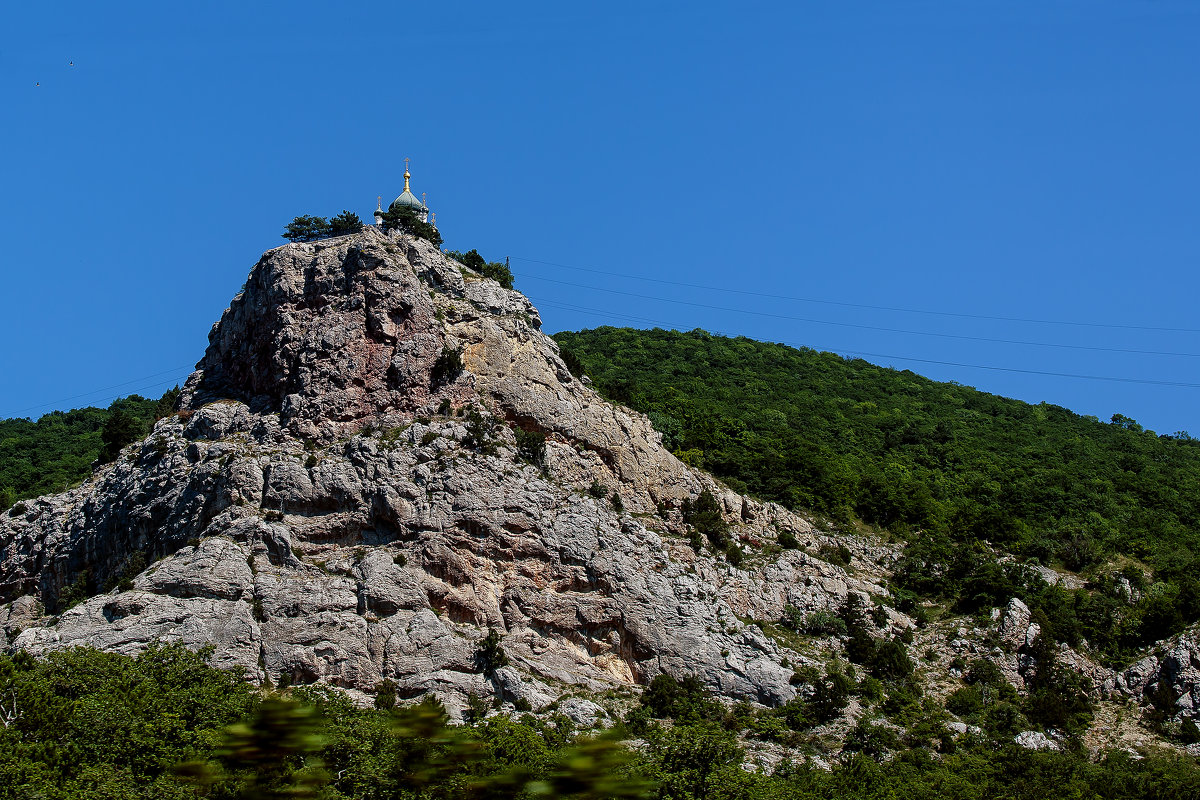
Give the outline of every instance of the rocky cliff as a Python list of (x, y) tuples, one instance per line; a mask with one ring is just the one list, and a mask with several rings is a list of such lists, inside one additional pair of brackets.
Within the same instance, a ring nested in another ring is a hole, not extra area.
[[(854, 555), (852, 573), (812, 555), (829, 537), (783, 508), (738, 496), (671, 456), (645, 417), (604, 401), (568, 371), (529, 300), (450, 261), (427, 242), (366, 229), (355, 235), (266, 252), (212, 331), (207, 351), (184, 388), (177, 412), (77, 489), (19, 504), (0, 518), (0, 617), (7, 645), (37, 653), (81, 644), (131, 654), (159, 638), (215, 647), (214, 661), (262, 681), (324, 682), (368, 693), (386, 678), (408, 697), (436, 691), (454, 711), (473, 693), (538, 706), (579, 688), (598, 691), (647, 681), (659, 672), (695, 674), (719, 694), (776, 705), (795, 696), (789, 678), (811, 657), (782, 647), (751, 620), (778, 620), (786, 603), (804, 610), (835, 609), (850, 590), (886, 598), (881, 578), (895, 551), (857, 537), (844, 541)], [(744, 557), (736, 567), (723, 556), (689, 546), (683, 510), (706, 490), (714, 495)], [(480, 662), (479, 642), (489, 630), (501, 633), (510, 665), (493, 671)], [(781, 550), (775, 540), (786, 530), (806, 549)], [(908, 618), (890, 611), (886, 626), (908, 626)]]

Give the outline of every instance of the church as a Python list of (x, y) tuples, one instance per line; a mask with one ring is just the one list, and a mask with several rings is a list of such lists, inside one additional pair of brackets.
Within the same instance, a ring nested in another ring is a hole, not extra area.
[[(419, 200), (410, 189), (410, 173), (408, 167), (409, 158), (405, 158), (404, 185), (402, 193), (389, 205), (389, 212), (401, 208), (410, 208), (421, 222), (433, 224), (436, 229), (436, 215), (431, 215), (429, 209), (424, 201), (425, 195)], [(377, 208), (374, 215), (376, 225), (382, 225), (383, 213), (380, 196), (377, 203)]]

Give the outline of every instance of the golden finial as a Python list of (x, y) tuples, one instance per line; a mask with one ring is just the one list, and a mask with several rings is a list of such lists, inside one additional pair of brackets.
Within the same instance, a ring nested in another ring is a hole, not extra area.
[(436, 228), (436, 212), (430, 213), (430, 225)]
[(427, 206), (427, 193), (423, 192), (422, 195), (422, 204), (423, 206)]
[(407, 191), (409, 190), (409, 183), (410, 175), (408, 165), (410, 160), (407, 156), (403, 159), (405, 163), (405, 171), (403, 176), (405, 181), (404, 186), (404, 190)]

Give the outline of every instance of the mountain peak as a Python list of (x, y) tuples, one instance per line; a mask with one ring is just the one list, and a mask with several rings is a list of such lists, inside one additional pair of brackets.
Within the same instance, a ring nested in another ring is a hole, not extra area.
[[(667, 453), (647, 417), (606, 402), (567, 369), (529, 300), (453, 261), (423, 240), (368, 228), (355, 235), (277, 248), (264, 254), (211, 333), (209, 347), (180, 397), (179, 411), (77, 490), (32, 501), (23, 513), (0, 518), (0, 593), (17, 646), (38, 652), (81, 644), (134, 653), (158, 638), (216, 647), (214, 659), (264, 681), (325, 682), (365, 693), (389, 679), (408, 697), (436, 691), (453, 711), (474, 694), (544, 705), (573, 687), (594, 690), (645, 682), (659, 673), (696, 676), (714, 692), (775, 705), (794, 697), (793, 670), (811, 657), (785, 648), (748, 619), (778, 619), (786, 606), (809, 611), (837, 609), (850, 591), (885, 597), (880, 564), (894, 557), (892, 549), (853, 538), (857, 575), (797, 550), (761, 554), (782, 530), (814, 549), (831, 538), (781, 507), (740, 497)], [(690, 539), (686, 515), (703, 496), (711, 506), (709, 525), (718, 553)], [(511, 665), (488, 670), (477, 663), (478, 644), (488, 630), (501, 632)], [(884, 627), (912, 623), (890, 611)]]

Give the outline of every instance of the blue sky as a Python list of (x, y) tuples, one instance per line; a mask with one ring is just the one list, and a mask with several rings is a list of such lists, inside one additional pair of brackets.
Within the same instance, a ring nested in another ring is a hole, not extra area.
[[(427, 193), (448, 246), (511, 259), (518, 285), (540, 306), (548, 331), (616, 324), (704, 329), (869, 356), (869, 360), (1035, 402), (1044, 400), (1105, 419), (1119, 411), (1160, 432), (1200, 430), (1199, 389), (1162, 384), (1200, 384), (1200, 323), (1194, 312), (1200, 247), (1200, 4), (1171, 1), (844, 2), (785, 3), (388, 3), (10, 4), (0, 38), (0, 235), (5, 314), (0, 315), (0, 418), (107, 401), (130, 390), (153, 396), (184, 376), (203, 352), (208, 331), (263, 250), (278, 245), (283, 225), (296, 214), (371, 213), (377, 196), (398, 194), (405, 155), (412, 159), (413, 189)], [(1140, 382), (1086, 380), (1032, 372), (1092, 375)]]

